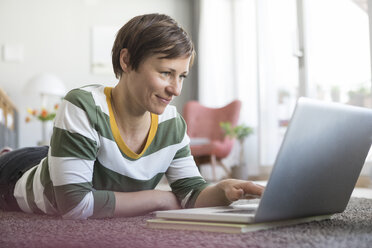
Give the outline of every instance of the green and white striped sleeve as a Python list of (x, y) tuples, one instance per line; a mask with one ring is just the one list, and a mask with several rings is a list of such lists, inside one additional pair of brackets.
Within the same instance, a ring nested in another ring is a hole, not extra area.
[(209, 185), (203, 178), (200, 174), (190, 150), (189, 144), (190, 140), (186, 132), (186, 124), (182, 117), (178, 115), (177, 126), (177, 131), (184, 133), (182, 140), (179, 144), (180, 149), (176, 153), (172, 162), (166, 173), (167, 178), (172, 190), (180, 201), (183, 208), (190, 208), (194, 207), (195, 202), (197, 198), (201, 191)]
[(54, 195), (59, 213), (65, 218), (79, 219), (107, 217), (112, 217), (114, 212), (115, 200), (114, 193), (110, 191), (100, 190), (95, 190), (92, 185), (93, 169), (99, 146), (99, 135), (94, 127), (97, 125), (97, 116), (95, 103), (89, 92), (78, 89), (70, 92), (65, 98), (62, 103), (55, 120), (50, 152), (48, 157), (50, 176), (53, 186)]

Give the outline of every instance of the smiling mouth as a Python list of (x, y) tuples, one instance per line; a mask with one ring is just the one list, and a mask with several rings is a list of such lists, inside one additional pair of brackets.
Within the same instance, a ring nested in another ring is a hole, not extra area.
[(165, 98), (158, 96), (157, 96), (160, 101), (166, 104), (169, 104), (171, 102), (172, 98)]

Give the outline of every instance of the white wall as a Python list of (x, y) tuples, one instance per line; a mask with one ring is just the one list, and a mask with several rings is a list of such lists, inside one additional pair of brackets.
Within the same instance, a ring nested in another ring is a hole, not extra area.
[[(24, 121), (27, 106), (37, 107), (36, 103), (41, 100), (28, 98), (22, 91), (25, 84), (29, 79), (37, 74), (45, 72), (52, 73), (61, 78), (69, 89), (92, 83), (98, 83), (113, 86), (117, 81), (113, 75), (95, 75), (91, 73), (90, 64), (91, 51), (90, 34), (92, 26), (121, 26), (131, 18), (136, 15), (155, 12), (168, 14), (174, 18), (189, 32), (192, 24), (191, 15), (191, 1), (185, 0), (93, 0), (0, 0), (0, 46), (9, 45), (18, 45), (23, 46), (23, 62), (7, 62), (2, 59), (0, 61), (0, 87), (6, 91), (17, 105), (20, 115), (20, 134), (19, 147), (36, 145), (41, 136), (41, 124), (36, 121), (28, 124)], [(191, 90), (186, 80), (182, 96), (174, 102), (180, 112), (184, 102), (190, 98)]]

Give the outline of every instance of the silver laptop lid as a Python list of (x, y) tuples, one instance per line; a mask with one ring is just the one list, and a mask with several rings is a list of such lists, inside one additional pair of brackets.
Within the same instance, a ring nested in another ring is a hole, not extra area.
[(368, 109), (341, 104), (323, 102), (306, 98), (300, 98), (298, 102), (274, 165), (272, 172), (255, 217), (255, 222), (261, 222), (337, 213), (344, 211), (348, 202), (366, 158), (372, 142), (372, 110)]

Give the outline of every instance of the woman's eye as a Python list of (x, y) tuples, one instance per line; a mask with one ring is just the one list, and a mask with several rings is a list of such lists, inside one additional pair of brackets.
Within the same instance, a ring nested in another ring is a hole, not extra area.
[(184, 79), (187, 78), (187, 75), (180, 75), (180, 78)]
[(168, 72), (161, 72), (162, 76), (165, 76), (166, 77), (170, 75), (172, 73)]

